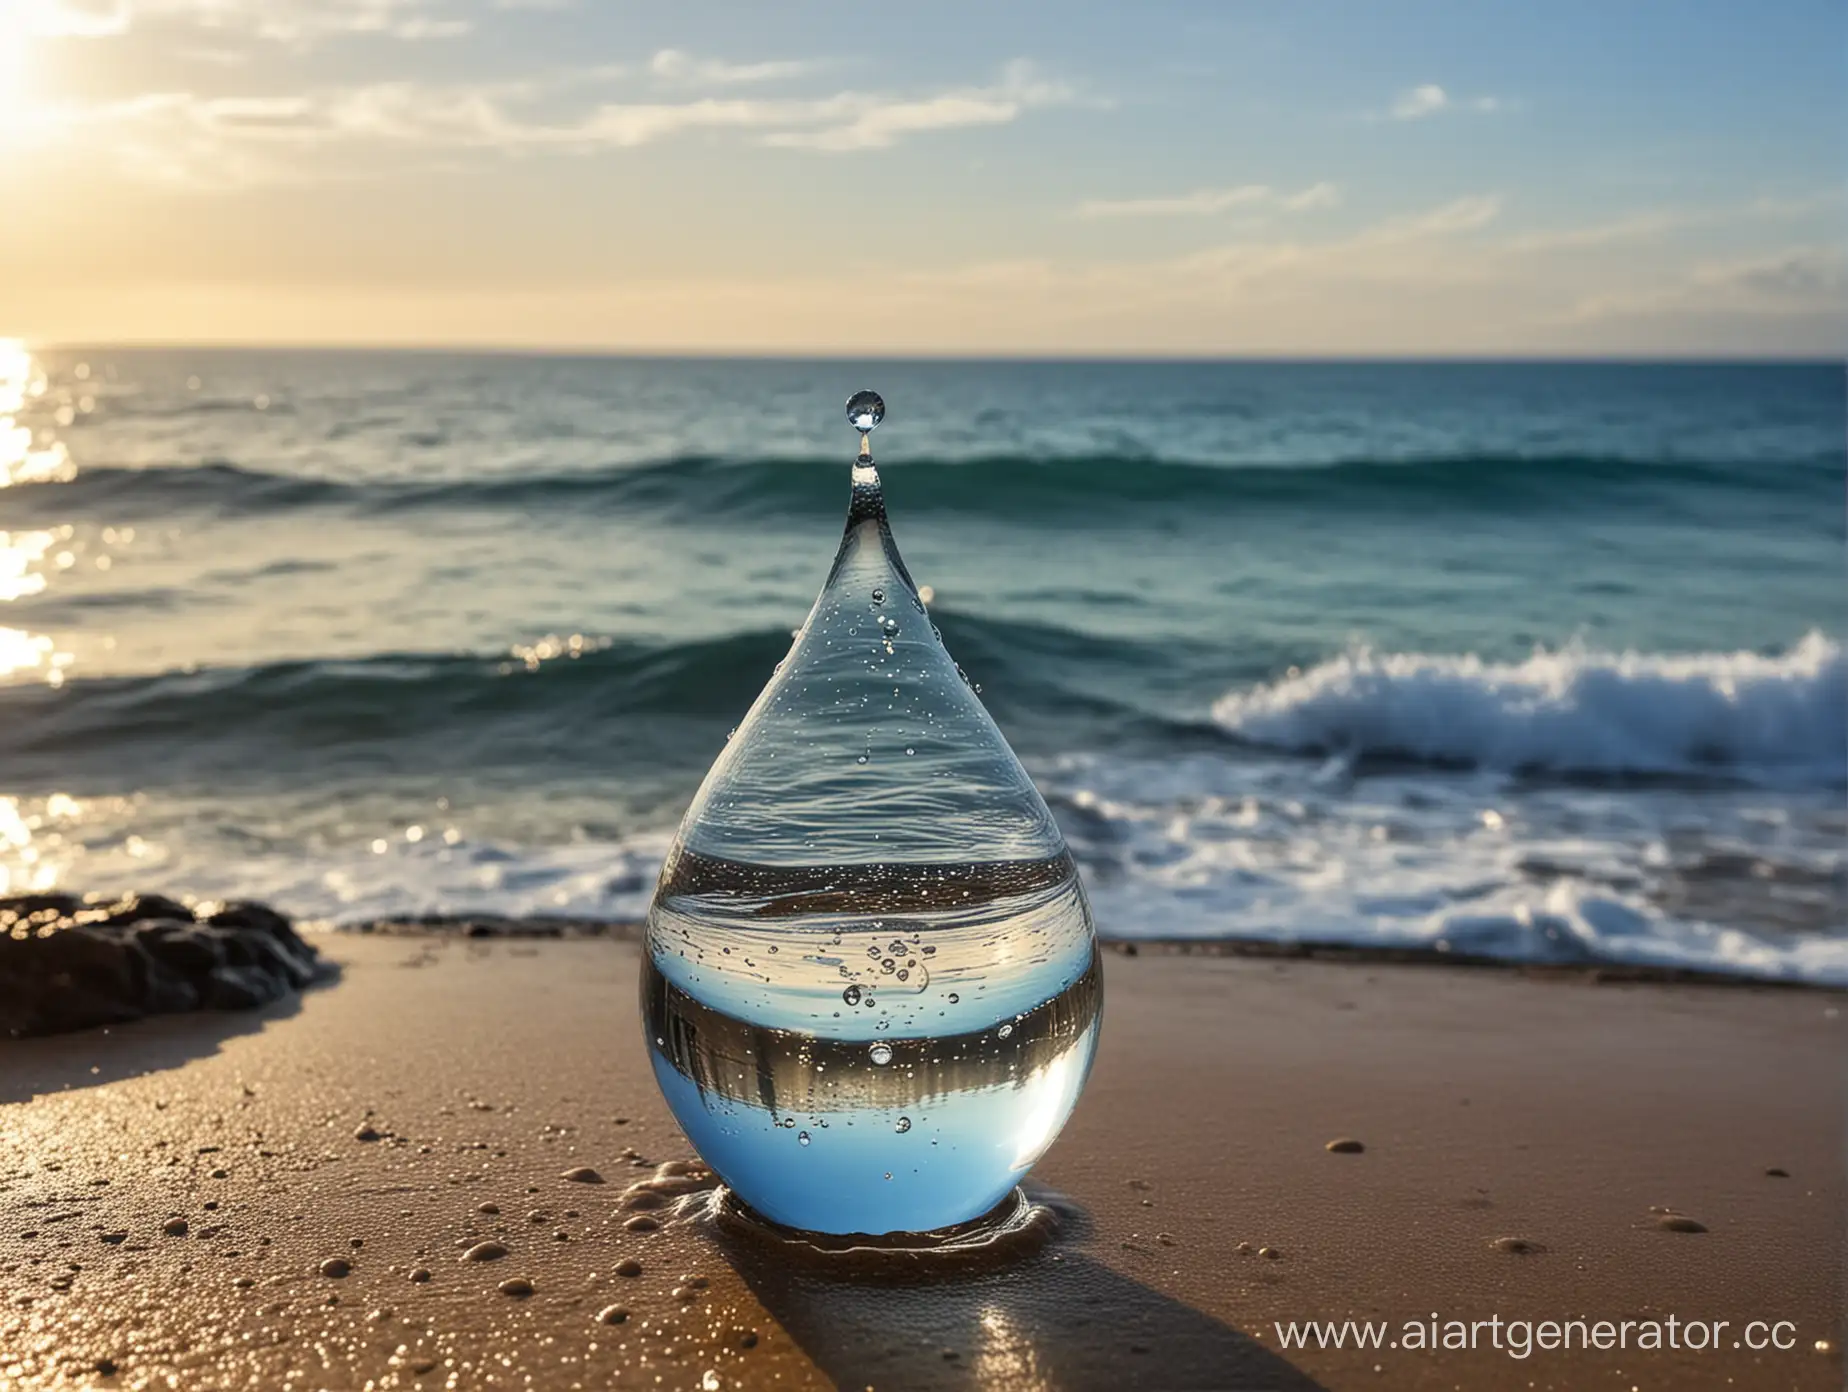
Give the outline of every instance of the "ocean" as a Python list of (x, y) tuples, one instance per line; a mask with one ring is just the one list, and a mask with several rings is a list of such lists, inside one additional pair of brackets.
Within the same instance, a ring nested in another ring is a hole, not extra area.
[(684, 805), (803, 621), (839, 541), (855, 444), (840, 403), (861, 386), (883, 393), (889, 413), (875, 440), (894, 533), (945, 638), (1060, 818), (1106, 937), (1240, 938), (1379, 946), (1540, 962), (1650, 964), (1848, 986), (1848, 683), (1842, 655), (1848, 404), (1841, 364), (741, 361), (340, 351), (29, 349), (0, 347), (0, 637), (0, 886), (262, 898), (311, 922), (437, 912), (636, 918)]

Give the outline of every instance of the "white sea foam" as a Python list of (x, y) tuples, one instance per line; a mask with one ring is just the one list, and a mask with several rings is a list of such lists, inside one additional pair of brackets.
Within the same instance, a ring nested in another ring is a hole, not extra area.
[[(1033, 767), (1078, 860), (1107, 938), (1230, 938), (1432, 950), (1515, 961), (1674, 966), (1737, 976), (1848, 986), (1848, 822), (1838, 788), (1704, 787), (1615, 788), (1518, 778), (1489, 769), (1454, 772), (1408, 769), (1357, 777), (1350, 764), (1232, 750), (1175, 756), (1072, 755)], [(204, 898), (259, 897), (308, 922), (354, 923), (387, 916), (470, 913), (634, 921), (644, 915), (671, 831), (529, 840), (484, 828), (355, 822), (344, 834), (246, 840), (230, 855), (223, 837), (204, 832), (190, 807), (31, 800), (17, 808), (19, 829), (81, 821), (86, 832), (0, 843), (0, 868), (15, 889), (69, 885), (98, 890), (160, 890)]]
[(1400, 773), (1361, 778), (1283, 758), (1234, 758), (1202, 754), (1183, 759), (1069, 758), (1037, 771), (1085, 871), (1100, 929), (1109, 937), (1227, 938), (1428, 950), (1520, 962), (1603, 963), (1678, 967), (1746, 977), (1848, 985), (1848, 932), (1843, 928), (1844, 820), (1836, 792), (1741, 789), (1622, 791), (1564, 785), (1528, 787), (1497, 773)]
[(1352, 757), (1387, 756), (1441, 764), (1562, 774), (1719, 775), (1763, 782), (1838, 785), (1848, 774), (1848, 672), (1839, 643), (1815, 631), (1778, 656), (1747, 652), (1676, 655), (1600, 652), (1581, 646), (1539, 651), (1521, 662), (1495, 663), (1477, 657), (1375, 652), (1362, 647), (1269, 684), (1227, 694), (1214, 705), (1214, 720), (1228, 733), (1253, 744), (1287, 751)]

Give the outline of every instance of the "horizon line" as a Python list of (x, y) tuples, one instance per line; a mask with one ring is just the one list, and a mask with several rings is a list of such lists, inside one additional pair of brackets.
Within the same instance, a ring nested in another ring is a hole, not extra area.
[(689, 348), (657, 349), (608, 345), (392, 342), (374, 343), (325, 340), (273, 341), (231, 339), (103, 339), (39, 340), (20, 335), (13, 340), (30, 352), (131, 351), (273, 352), (605, 359), (652, 361), (814, 362), (1087, 364), (1102, 365), (1314, 364), (1701, 365), (1763, 365), (1848, 367), (1848, 348), (1833, 357), (1799, 352), (1740, 350), (1697, 350), (1449, 352), (1232, 351), (1066, 352), (907, 350)]

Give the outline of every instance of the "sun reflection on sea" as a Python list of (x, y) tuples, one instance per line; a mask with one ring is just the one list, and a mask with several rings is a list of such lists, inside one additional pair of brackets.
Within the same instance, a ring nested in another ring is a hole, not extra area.
[(15, 339), (0, 339), (0, 488), (25, 483), (65, 481), (74, 476), (75, 467), (64, 444), (48, 432), (42, 435), (20, 418), (28, 406), (46, 395), (47, 379), (42, 367), (23, 343)]

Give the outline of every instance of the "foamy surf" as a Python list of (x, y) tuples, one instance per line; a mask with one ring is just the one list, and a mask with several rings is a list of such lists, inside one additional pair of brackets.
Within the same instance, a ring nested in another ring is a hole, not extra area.
[(1538, 650), (1520, 662), (1492, 662), (1471, 654), (1378, 653), (1363, 647), (1266, 684), (1224, 695), (1212, 707), (1216, 725), (1244, 742), (1289, 752), (1356, 759), (1397, 759), (1440, 765), (1559, 775), (1722, 777), (1769, 784), (1838, 785), (1848, 778), (1848, 672), (1839, 643), (1814, 630), (1782, 654), (1602, 652), (1580, 645)]
[(1078, 755), (1037, 771), (1085, 873), (1101, 932), (1109, 938), (1225, 939), (1416, 951), (1510, 962), (1674, 968), (1744, 978), (1848, 986), (1848, 858), (1843, 849), (1844, 817), (1832, 789), (1800, 793), (1731, 788), (1616, 791), (1564, 783), (1535, 786), (1489, 771), (1437, 775), (1417, 770), (1358, 778), (1284, 758), (1238, 758), (1201, 754), (1161, 761)]

